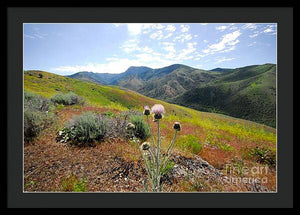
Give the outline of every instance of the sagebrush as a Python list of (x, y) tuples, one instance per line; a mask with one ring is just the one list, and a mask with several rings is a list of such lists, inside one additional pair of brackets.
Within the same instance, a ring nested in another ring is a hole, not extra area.
[(96, 114), (92, 112), (85, 112), (78, 116), (74, 116), (71, 121), (67, 122), (65, 128), (61, 131), (60, 131), (64, 137), (67, 141), (65, 142), (70, 142), (71, 144), (81, 146), (90, 145), (94, 142), (103, 140), (105, 135), (108, 130), (108, 122), (106, 117), (99, 115)]
[(65, 94), (63, 93), (59, 93), (50, 98), (53, 103), (67, 105), (74, 105), (76, 104), (83, 105), (85, 102), (84, 98), (83, 98), (72, 92), (70, 92)]
[(41, 132), (43, 130), (46, 128), (55, 121), (55, 116), (52, 112), (54, 108), (51, 102), (47, 99), (37, 95), (25, 91), (24, 94), (24, 141), (26, 142), (30, 142), (34, 140)]

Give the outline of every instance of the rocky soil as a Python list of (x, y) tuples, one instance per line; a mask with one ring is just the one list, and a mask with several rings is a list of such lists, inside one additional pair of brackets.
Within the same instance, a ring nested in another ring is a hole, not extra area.
[[(35, 142), (24, 146), (24, 191), (29, 192), (61, 192), (62, 178), (72, 173), (79, 178), (87, 178), (87, 192), (144, 192), (142, 182), (147, 178), (146, 173), (137, 150), (127, 141), (116, 136), (112, 130), (109, 138), (104, 142), (95, 144), (93, 147), (87, 147), (81, 148), (70, 146), (57, 138), (57, 128), (54, 126), (45, 131)], [(241, 183), (233, 184), (227, 181), (229, 176), (220, 171), (198, 156), (190, 158), (177, 154), (172, 154), (171, 159), (175, 164), (173, 169), (163, 176), (162, 182), (166, 184), (165, 189), (168, 192), (192, 192), (196, 191), (213, 192), (230, 192), (238, 190), (241, 191), (263, 192), (268, 191), (265, 187), (258, 183), (251, 183), (245, 184)], [(84, 110), (63, 110), (58, 113), (58, 118), (63, 122), (71, 118), (73, 114), (78, 114)], [(121, 121), (115, 121), (116, 132), (125, 124)], [(93, 111), (104, 111), (96, 109)]]

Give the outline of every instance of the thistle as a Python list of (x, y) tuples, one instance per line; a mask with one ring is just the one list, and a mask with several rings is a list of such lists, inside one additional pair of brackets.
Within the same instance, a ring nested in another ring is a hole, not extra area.
[(143, 114), (147, 116), (150, 115), (150, 109), (147, 105), (146, 107), (145, 105)]
[[(163, 185), (161, 182), (161, 178), (164, 173), (163, 172), (170, 158), (172, 149), (173, 149), (176, 138), (177, 132), (181, 130), (180, 122), (175, 122), (173, 127), (175, 131), (174, 137), (169, 145), (165, 154), (162, 153), (161, 144), (160, 124), (160, 120), (162, 119), (165, 112), (163, 105), (159, 104), (155, 104), (151, 109), (147, 106), (144, 107), (143, 114), (146, 116), (148, 125), (150, 130), (150, 136), (151, 134), (153, 144), (146, 142), (142, 143), (140, 147), (135, 137), (133, 138), (138, 145), (139, 150), (145, 163), (146, 171), (147, 171), (148, 181), (151, 186), (151, 190), (150, 191), (155, 192), (159, 192), (163, 191)], [(156, 141), (149, 122), (149, 116), (152, 111), (152, 115), (153, 113), (154, 120), (157, 124), (157, 132)], [(143, 182), (146, 191), (149, 191), (146, 181)], [(128, 126), (131, 128), (134, 126), (130, 125)]]
[(182, 130), (181, 129), (181, 126), (179, 122), (175, 122), (173, 128), (178, 131)]
[(151, 110), (154, 115), (153, 115), (155, 120), (159, 120), (162, 119), (164, 112), (165, 114), (165, 110), (163, 106), (164, 105), (159, 104), (155, 104), (151, 109)]
[(149, 149), (150, 149), (150, 143), (148, 142), (144, 142), (143, 144), (142, 142), (141, 149), (145, 151)]
[(135, 125), (131, 123), (128, 123), (126, 126), (126, 130), (131, 130), (135, 129)]

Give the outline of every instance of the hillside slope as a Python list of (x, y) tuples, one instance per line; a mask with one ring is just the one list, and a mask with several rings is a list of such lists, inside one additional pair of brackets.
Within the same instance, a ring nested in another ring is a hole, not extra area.
[(225, 75), (205, 85), (200, 85), (196, 88), (190, 90), (181, 95), (180, 95), (175, 98), (169, 99), (169, 101), (186, 106), (199, 110), (212, 112), (217, 112), (240, 118), (246, 119), (268, 125), (276, 128), (276, 66), (272, 64), (264, 64), (266, 65), (244, 67), (232, 70)]
[[(113, 175), (107, 174), (101, 175), (100, 179), (106, 179), (99, 184), (99, 170), (106, 172), (107, 168), (122, 170), (125, 165), (137, 162), (137, 148), (129, 141), (115, 139), (99, 144), (94, 148), (86, 148), (66, 147), (60, 143), (56, 142), (55, 138), (57, 133), (67, 121), (71, 119), (73, 115), (78, 115), (87, 111), (93, 111), (103, 114), (108, 111), (116, 116), (120, 116), (129, 110), (134, 111), (142, 111), (144, 105), (152, 105), (158, 103), (164, 105), (166, 112), (160, 123), (162, 139), (162, 147), (165, 151), (174, 135), (173, 123), (177, 121), (181, 123), (182, 127), (174, 147), (174, 155), (179, 155), (177, 162), (187, 161), (190, 169), (191, 162), (197, 165), (197, 156), (201, 157), (220, 172), (230, 177), (226, 171), (226, 165), (242, 165), (242, 167), (264, 166), (263, 160), (258, 159), (257, 154), (252, 154), (253, 150), (263, 153), (268, 152), (273, 156), (276, 152), (276, 129), (249, 121), (230, 117), (219, 114), (202, 112), (151, 98), (129, 90), (123, 90), (116, 86), (106, 86), (61, 76), (41, 71), (24, 71), (24, 90), (49, 98), (60, 92), (66, 93), (71, 91), (85, 98), (87, 103), (83, 106), (79, 105), (59, 107), (55, 110), (57, 117), (57, 122), (37, 138), (36, 143), (24, 146), (25, 159), (24, 164), (25, 185), (27, 190), (55, 190), (60, 189), (60, 179), (68, 172), (74, 172), (81, 177), (88, 175), (88, 189), (95, 191), (121, 191), (121, 187), (117, 188), (106, 182), (111, 182), (120, 185), (120, 181), (112, 180)], [(218, 185), (206, 178), (207, 172), (197, 180), (203, 180), (187, 184), (188, 177), (184, 177), (174, 185), (174, 191), (204, 190), (209, 191), (243, 191), (262, 190), (258, 187), (265, 187), (271, 191), (276, 191), (276, 168), (270, 167), (269, 173), (263, 176), (268, 179), (266, 184), (252, 184), (248, 186), (244, 184), (233, 185), (229, 184)], [(134, 184), (140, 183), (130, 175), (135, 172), (135, 168), (130, 168), (129, 180)], [(151, 121), (151, 125), (154, 129), (156, 124)], [(193, 150), (194, 147), (202, 150)], [(191, 171), (196, 169), (192, 166)], [(126, 185), (126, 181), (121, 182)]]

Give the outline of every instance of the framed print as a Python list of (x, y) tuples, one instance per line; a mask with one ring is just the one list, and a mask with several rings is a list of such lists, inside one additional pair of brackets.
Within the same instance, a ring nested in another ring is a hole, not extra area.
[(155, 8), (13, 8), (8, 8), (8, 146), (8, 206), (13, 207), (219, 207), (292, 207), (293, 188), (292, 167), (293, 152), (292, 125), (293, 49), (292, 8), (215, 8), (211, 7)]

